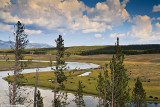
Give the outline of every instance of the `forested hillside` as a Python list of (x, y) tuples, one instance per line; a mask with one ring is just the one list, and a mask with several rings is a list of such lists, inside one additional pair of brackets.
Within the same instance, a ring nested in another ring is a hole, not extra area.
[[(103, 46), (77, 46), (69, 47), (65, 47), (66, 53), (66, 54), (70, 55), (68, 54), (77, 55), (87, 55), (104, 54), (114, 54), (115, 52), (114, 50), (115, 46), (111, 45), (107, 45)], [(160, 44), (149, 44), (145, 45), (121, 45), (122, 49), (123, 49), (123, 53), (129, 55), (141, 54), (145, 54), (160, 53)], [(55, 48), (37, 48), (33, 49), (27, 49), (25, 50), (25, 54), (50, 54), (54, 55), (56, 52)], [(14, 52), (10, 49), (8, 50), (6, 49), (2, 49), (4, 50), (0, 50), (0, 53), (12, 53)]]

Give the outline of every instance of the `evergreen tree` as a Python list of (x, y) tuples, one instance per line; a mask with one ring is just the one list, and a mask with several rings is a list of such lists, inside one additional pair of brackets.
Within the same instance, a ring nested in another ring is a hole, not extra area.
[(133, 93), (133, 101), (136, 105), (136, 107), (142, 107), (142, 103), (143, 104), (146, 97), (146, 94), (144, 89), (143, 88), (142, 82), (141, 81), (139, 77), (138, 77), (136, 81), (135, 86), (132, 93)]
[(103, 107), (107, 107), (111, 105), (110, 104), (109, 102), (111, 98), (111, 88), (109, 80), (108, 72), (107, 68), (108, 64), (105, 64), (105, 67), (103, 68), (104, 74), (104, 78), (101, 73), (102, 72), (99, 73), (97, 83), (96, 90), (98, 91), (99, 95), (98, 96), (99, 100), (99, 104), (98, 107), (105, 106)]
[(98, 105), (99, 107), (103, 105), (104, 89), (104, 78), (101, 73), (101, 71), (98, 76), (97, 84), (96, 89), (97, 90), (99, 94), (98, 93), (99, 100)]
[(111, 103), (110, 105), (109, 101), (111, 98), (111, 87), (108, 74), (108, 69), (107, 71), (108, 64), (105, 64), (105, 66), (103, 70), (104, 72), (104, 92), (103, 103), (104, 107), (110, 107)]
[(14, 25), (15, 29), (15, 33), (14, 31), (15, 39), (15, 43), (12, 43), (11, 46), (12, 50), (13, 48), (15, 58), (14, 73), (14, 77), (13, 82), (12, 84), (9, 80), (9, 101), (11, 105), (22, 104), (24, 103), (25, 99), (26, 98), (21, 96), (22, 90), (20, 90), (20, 86), (21, 84), (19, 80), (22, 78), (23, 78), (23, 74), (20, 73), (21, 70), (25, 68), (24, 67), (28, 64), (19, 60), (23, 60), (24, 56), (23, 55), (24, 49), (26, 46), (28, 42), (27, 38), (27, 34), (24, 33), (24, 26), (19, 20), (15, 26)]
[[(59, 93), (60, 94), (59, 90), (64, 90), (65, 86), (64, 86), (63, 82), (67, 79), (63, 71), (65, 70), (65, 61), (63, 60), (64, 56), (64, 50), (65, 52), (64, 45), (64, 40), (63, 40), (61, 35), (59, 35), (59, 37), (55, 41), (57, 45), (56, 47), (57, 51), (56, 56), (56, 68), (55, 70), (52, 68), (54, 70), (55, 76), (55, 80), (54, 84), (55, 82), (54, 91), (54, 96), (53, 107), (58, 107), (62, 106), (61, 98), (62, 100), (63, 96), (64, 95), (57, 95), (58, 91)], [(67, 105), (66, 104), (64, 105), (63, 106)], [(58, 86), (59, 83), (59, 88)], [(63, 94), (63, 92), (61, 93)], [(63, 103), (64, 104), (64, 100)]]
[(111, 77), (112, 84), (111, 85), (112, 88), (111, 91), (112, 100), (111, 101), (112, 107), (116, 107), (114, 106), (120, 107), (124, 107), (126, 102), (130, 101), (129, 100), (129, 90), (130, 90), (128, 86), (128, 83), (129, 79), (126, 73), (127, 71), (127, 69), (125, 68), (123, 63), (124, 59), (124, 53), (123, 55), (122, 50), (120, 46), (119, 45), (119, 38), (117, 38), (117, 44), (115, 46), (116, 53), (115, 56), (114, 54), (110, 63)]
[(40, 92), (39, 89), (36, 95), (37, 107), (44, 107), (43, 102), (43, 97), (42, 97)]
[(85, 104), (83, 98), (83, 90), (84, 86), (83, 86), (81, 81), (79, 81), (78, 84), (78, 88), (76, 93), (75, 96), (74, 102), (76, 103), (77, 107), (81, 107), (86, 105)]

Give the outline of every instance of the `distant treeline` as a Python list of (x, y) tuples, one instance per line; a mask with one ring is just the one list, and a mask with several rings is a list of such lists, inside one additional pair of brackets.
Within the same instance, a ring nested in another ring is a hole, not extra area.
[[(115, 46), (111, 45), (107, 45), (103, 46), (81, 46), (65, 47), (66, 51), (65, 51), (67, 55), (88, 55), (105, 54), (114, 54), (115, 52)], [(149, 54), (160, 53), (160, 44), (149, 44), (145, 45), (121, 45), (122, 50), (123, 48), (123, 53), (128, 55), (143, 54)], [(25, 49), (25, 54), (50, 54), (55, 55), (56, 53), (56, 49), (54, 48), (41, 48), (37, 49)], [(10, 50), (0, 50), (0, 53), (13, 53), (13, 50), (9, 49)]]

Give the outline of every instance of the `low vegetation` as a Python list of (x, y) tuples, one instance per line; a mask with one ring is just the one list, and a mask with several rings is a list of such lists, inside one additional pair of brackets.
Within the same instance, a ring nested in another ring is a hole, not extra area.
[[(131, 91), (134, 87), (136, 80), (137, 77), (140, 77), (143, 84), (143, 88), (145, 89), (146, 93), (146, 97), (145, 101), (152, 102), (160, 102), (160, 92), (159, 94), (160, 86), (160, 72), (159, 74), (160, 68), (160, 54), (146, 54), (144, 55), (133, 55), (125, 56), (125, 60), (124, 62), (125, 66), (128, 70), (127, 74), (128, 74), (130, 79), (129, 82), (129, 86), (131, 89)], [(97, 95), (98, 93), (96, 89), (97, 80), (98, 78), (99, 72), (103, 72), (103, 70), (101, 69), (89, 69), (91, 70), (73, 71), (72, 70), (71, 76), (69, 76), (69, 72), (66, 72), (65, 75), (69, 77), (67, 77), (67, 81), (65, 84), (67, 89), (73, 92), (77, 90), (77, 85), (79, 80), (82, 81), (82, 82), (85, 87), (83, 90), (85, 94)], [(68, 59), (66, 58), (69, 61), (86, 62), (90, 62), (104, 66), (105, 63), (109, 63), (110, 58), (111, 60), (112, 55), (93, 55), (87, 56), (71, 55)], [(55, 85), (48, 80), (53, 79), (54, 79), (54, 73), (52, 72), (41, 72), (40, 71), (39, 76), (38, 86), (47, 88), (51, 88)], [(25, 78), (27, 78), (27, 80), (22, 80), (23, 84), (26, 85), (33, 85), (34, 87), (35, 81), (35, 73), (31, 73), (27, 74), (24, 74)], [(88, 71), (89, 71), (93, 72), (91, 73), (87, 76), (81, 77), (77, 77), (77, 75), (81, 74)], [(42, 54), (42, 57), (39, 58), (41, 59), (49, 58), (46, 56), (45, 58)]]
[[(14, 61), (7, 61), (9, 62), (4, 61), (0, 61), (0, 71), (14, 70)], [(48, 67), (49, 63), (47, 62), (39, 62), (41, 63), (37, 62), (29, 62), (26, 66), (25, 68), (24, 66), (24, 69), (29, 68), (27, 69), (32, 68), (36, 68), (38, 64), (39, 67)], [(55, 65), (54, 63), (53, 65)]]

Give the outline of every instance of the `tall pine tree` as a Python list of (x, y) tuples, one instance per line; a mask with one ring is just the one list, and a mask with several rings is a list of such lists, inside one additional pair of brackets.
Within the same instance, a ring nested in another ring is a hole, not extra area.
[(105, 64), (105, 67), (103, 67), (104, 76), (102, 76), (101, 72), (99, 73), (97, 83), (96, 90), (97, 90), (99, 94), (98, 95), (99, 100), (98, 107), (107, 107), (111, 105), (110, 103), (111, 97), (111, 85), (109, 84), (111, 84), (109, 79), (110, 79), (108, 75), (108, 69), (107, 71), (108, 64)]
[[(57, 51), (56, 56), (56, 68), (55, 70), (52, 68), (54, 71), (55, 75), (55, 79), (54, 84), (55, 82), (54, 91), (54, 96), (53, 107), (58, 107), (62, 106), (63, 103), (63, 107), (64, 106), (67, 104), (64, 104), (64, 100), (63, 102), (62, 104), (61, 99), (63, 98), (63, 95), (60, 95), (61, 91), (60, 93), (59, 90), (64, 90), (65, 86), (64, 86), (63, 82), (67, 79), (63, 71), (65, 70), (65, 61), (63, 60), (64, 56), (64, 50), (65, 52), (64, 45), (64, 41), (61, 35), (59, 35), (59, 36), (55, 41), (57, 45), (56, 47)], [(59, 95), (57, 95), (57, 94), (59, 91)], [(61, 93), (63, 94), (63, 92)]]
[(103, 105), (104, 91), (104, 85), (105, 87), (104, 82), (104, 78), (101, 73), (101, 71), (98, 76), (97, 84), (96, 89), (98, 92), (98, 99), (99, 97), (98, 107), (101, 107)]
[(23, 23), (22, 25), (20, 21), (19, 20), (15, 26), (14, 25), (15, 30), (14, 34), (15, 38), (15, 43), (12, 43), (11, 46), (12, 50), (13, 48), (15, 58), (14, 73), (13, 83), (12, 84), (9, 80), (9, 101), (11, 105), (23, 104), (26, 98), (21, 96), (23, 92), (22, 91), (20, 88), (21, 84), (19, 80), (22, 78), (23, 78), (23, 74), (21, 74), (22, 69), (24, 69), (24, 67), (25, 67), (27, 63), (25, 63), (19, 60), (23, 60), (24, 58), (24, 54), (23, 56), (24, 49), (26, 46), (28, 42), (27, 35), (26, 33), (25, 35), (24, 28), (25, 30)]
[(116, 53), (115, 56), (114, 54), (110, 63), (111, 77), (111, 97), (112, 95), (111, 103), (112, 107), (124, 107), (126, 102), (130, 101), (129, 100), (129, 90), (130, 90), (128, 86), (128, 83), (129, 79), (126, 73), (127, 71), (127, 69), (125, 68), (123, 63), (124, 59), (124, 53), (123, 55), (122, 50), (120, 46), (119, 45), (119, 38), (117, 38), (117, 44), (115, 45), (115, 49)]

